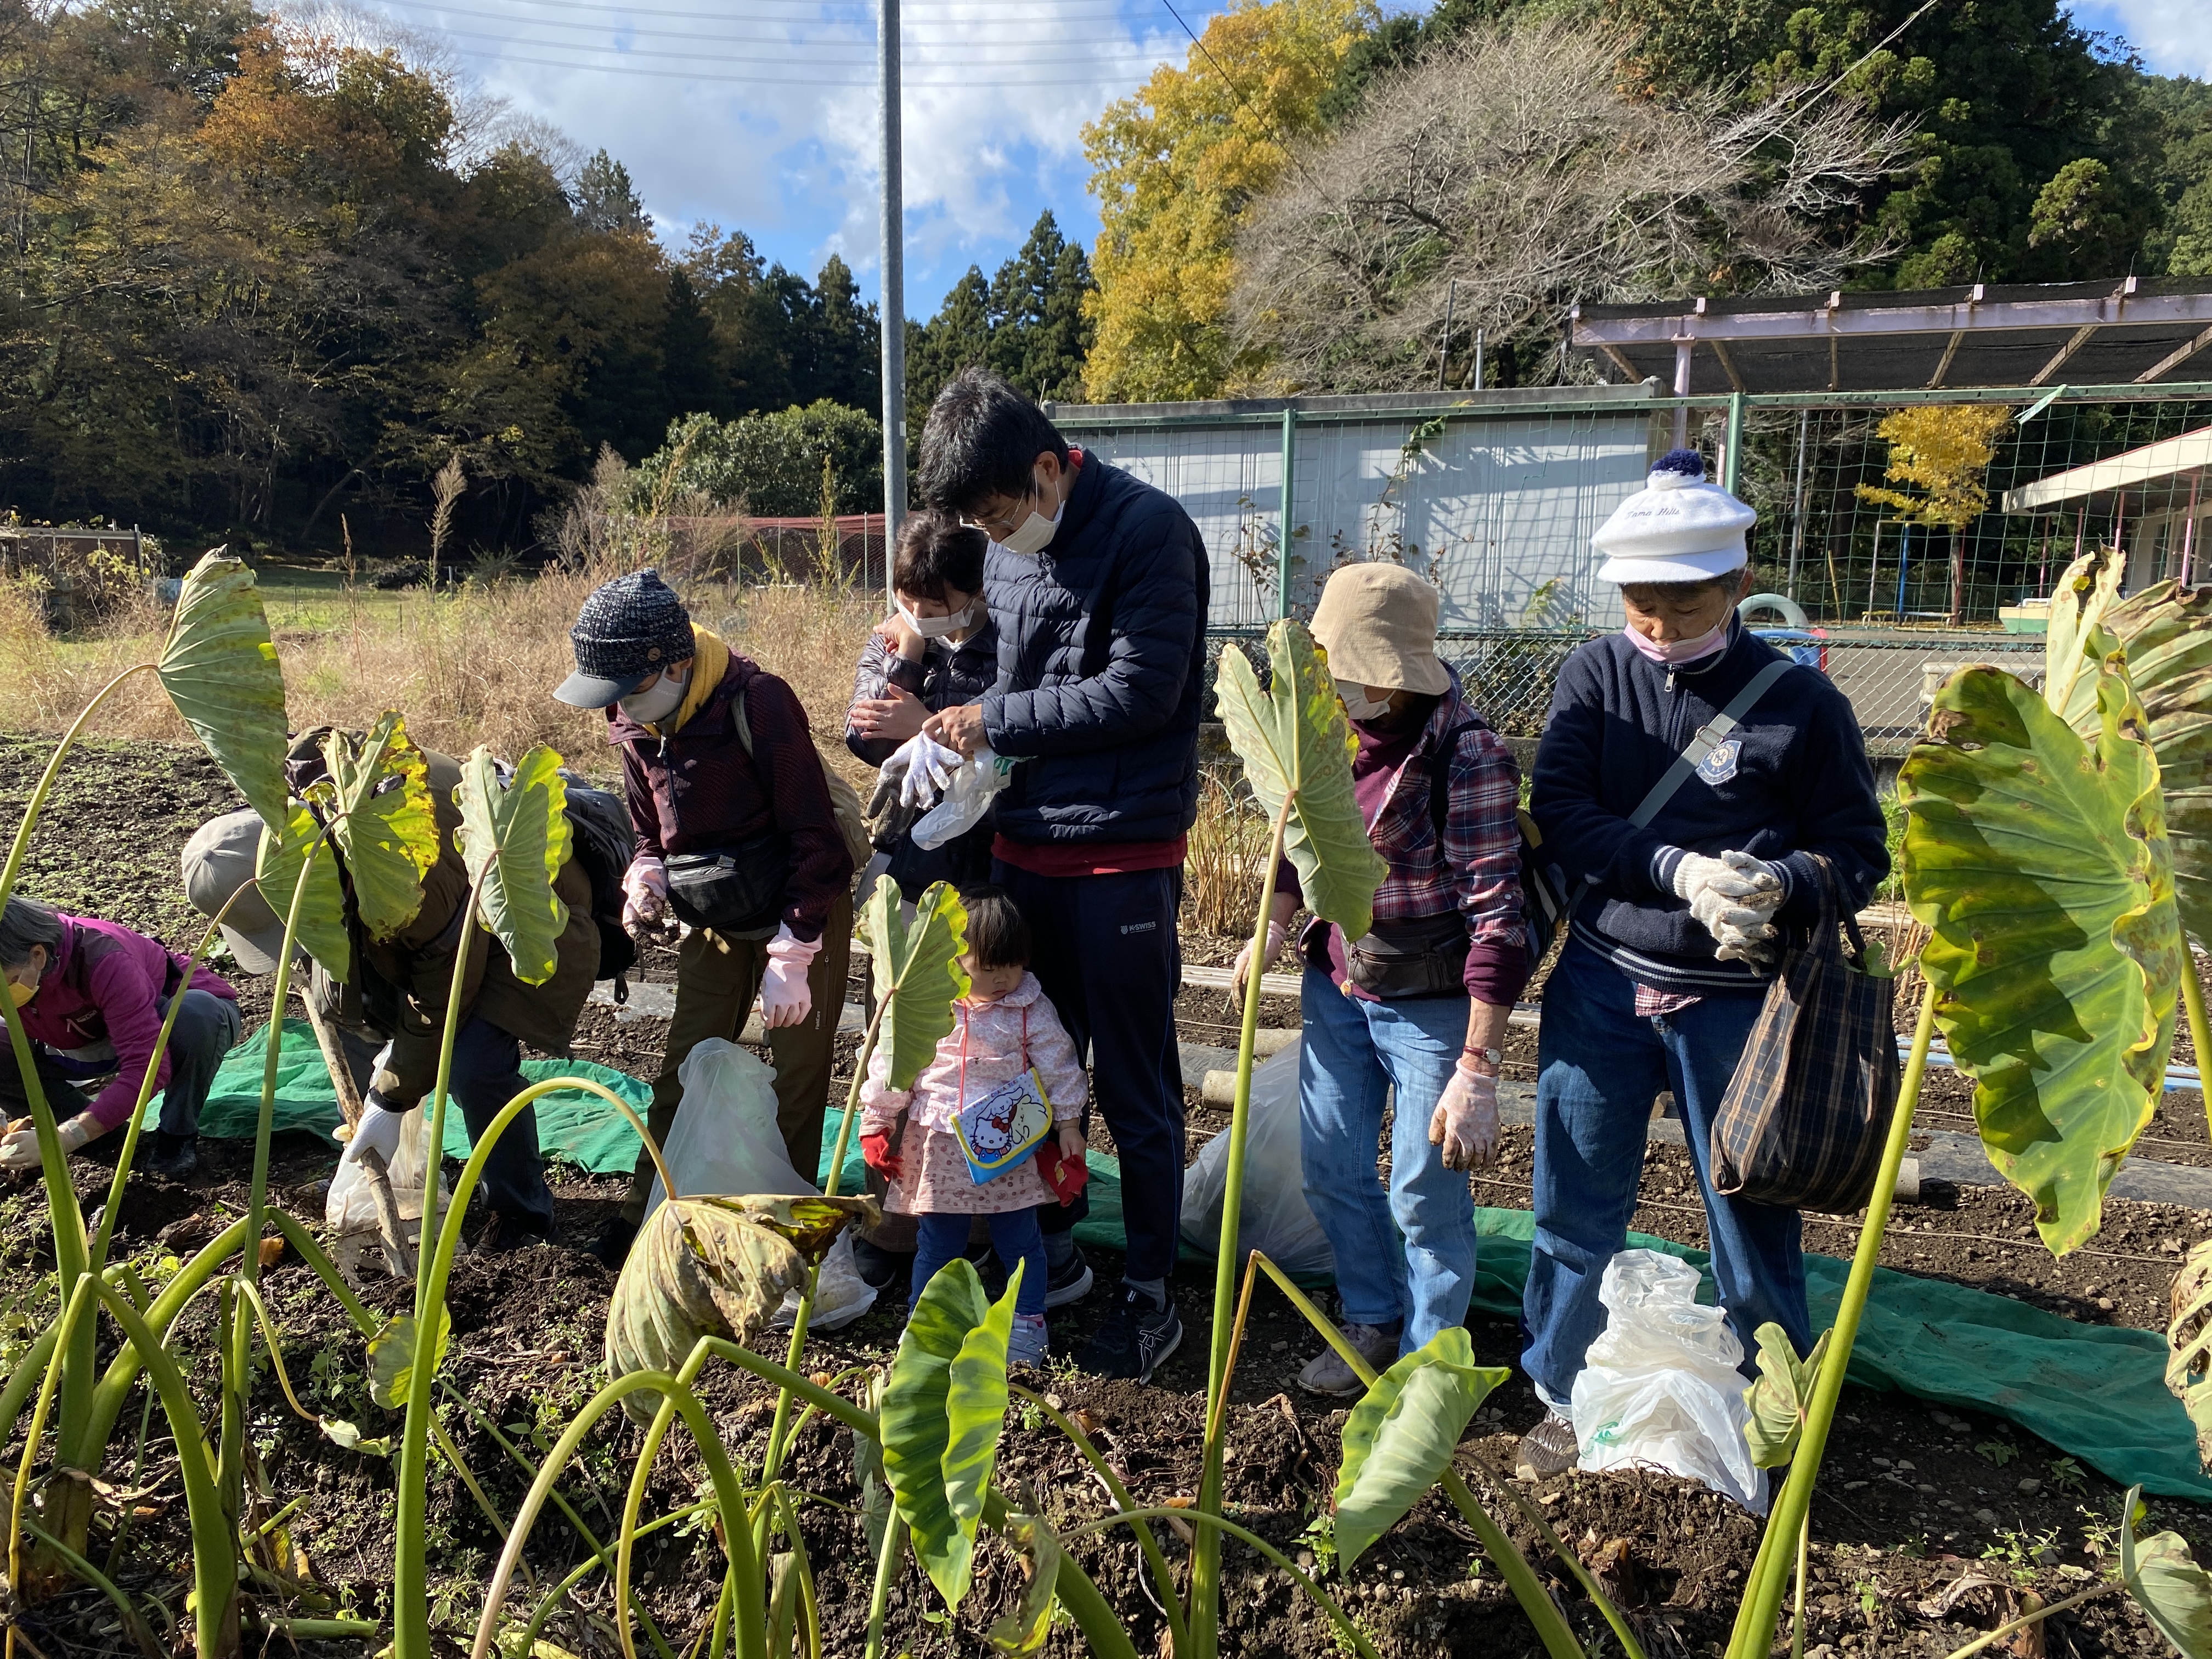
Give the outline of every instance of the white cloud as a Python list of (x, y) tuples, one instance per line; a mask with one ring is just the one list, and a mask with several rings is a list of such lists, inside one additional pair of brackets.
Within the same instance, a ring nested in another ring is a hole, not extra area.
[(2076, 23), (2085, 28), (2120, 35), (2135, 47), (2154, 71), (2162, 74), (2212, 77), (2212, 35), (2205, 28), (2206, 9), (2203, 0), (2094, 0), (2090, 3), (2075, 3), (2068, 8)]
[[(765, 253), (811, 273), (832, 250), (864, 274), (878, 268), (879, 148), (874, 27), (863, 9), (767, 0), (793, 14), (780, 22), (753, 15), (703, 21), (708, 0), (662, 0), (617, 13), (541, 0), (387, 0), (395, 15), (425, 31), (445, 31), (489, 90), (561, 128), (587, 152), (604, 147), (624, 163), (664, 233), (678, 246), (692, 224), (709, 221), (750, 234)], [(912, 0), (902, 24), (903, 129), (908, 313), (927, 315), (970, 260), (991, 269), (1017, 247), (1042, 207), (1049, 206), (1072, 235), (1093, 227), (1079, 130), (1163, 61), (1181, 60), (1188, 39), (1152, 26), (1148, 6), (1125, 16), (1122, 0)], [(743, 76), (763, 83), (730, 84), (710, 77)]]

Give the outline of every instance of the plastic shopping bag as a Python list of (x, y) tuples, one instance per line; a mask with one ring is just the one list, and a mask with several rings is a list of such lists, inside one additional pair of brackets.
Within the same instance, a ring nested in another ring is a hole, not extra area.
[[(1298, 1048), (1293, 1044), (1256, 1069), (1251, 1081), (1238, 1248), (1240, 1261), (1249, 1250), (1259, 1249), (1286, 1273), (1301, 1279), (1333, 1276), (1334, 1266), (1332, 1247), (1306, 1202), (1304, 1189), (1298, 1091)], [(1218, 1249), (1229, 1139), (1224, 1132), (1210, 1140), (1186, 1171), (1180, 1232), (1183, 1243), (1210, 1255)]]
[(915, 823), (910, 835), (917, 846), (926, 850), (936, 849), (981, 822), (997, 793), (1005, 787), (1017, 759), (1000, 757), (987, 747), (978, 750), (954, 772), (937, 805)]
[(1586, 1366), (1573, 1384), (1571, 1407), (1583, 1469), (1595, 1471), (1635, 1465), (1653, 1466), (1698, 1481), (1763, 1516), (1768, 1505), (1765, 1472), (1753, 1465), (1746, 1436), (1745, 1378), (1739, 1370), (1744, 1352), (1720, 1309), (1695, 1304), (1699, 1272), (1688, 1263), (1654, 1251), (1632, 1249), (1615, 1254), (1604, 1270), (1599, 1295), (1608, 1313), (1607, 1327), (1588, 1350)]
[[(662, 1151), (671, 1175), (683, 1194), (816, 1194), (820, 1189), (793, 1170), (777, 1124), (773, 1069), (746, 1049), (723, 1039), (700, 1042), (679, 1067), (683, 1098)], [(832, 1331), (857, 1319), (872, 1307), (877, 1293), (861, 1277), (854, 1259), (850, 1233), (842, 1232), (821, 1266), (811, 1328)], [(787, 1328), (796, 1318), (799, 1297), (791, 1292), (770, 1324)], [(649, 1218), (666, 1193), (656, 1175), (644, 1212)]]
[[(326, 1194), (325, 1219), (332, 1238), (334, 1261), (349, 1282), (359, 1282), (359, 1260), (364, 1249), (382, 1240), (378, 1207), (366, 1170), (357, 1163), (340, 1162)], [(412, 1244), (418, 1237), (425, 1190), (428, 1105), (405, 1114), (386, 1177), (399, 1218), (409, 1225), (410, 1237), (402, 1244)], [(436, 1201), (441, 1221), (451, 1197), (440, 1167)], [(390, 1261), (387, 1249), (387, 1267), (398, 1277), (404, 1264)], [(449, 1102), (449, 1111), (459, 1109)]]

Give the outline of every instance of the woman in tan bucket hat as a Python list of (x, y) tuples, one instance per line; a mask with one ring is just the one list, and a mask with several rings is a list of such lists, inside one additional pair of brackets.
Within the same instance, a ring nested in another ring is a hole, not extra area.
[[(1454, 672), (1436, 655), (1438, 592), (1411, 570), (1380, 562), (1345, 566), (1329, 578), (1312, 623), (1357, 737), (1353, 787), (1374, 846), (1389, 864), (1368, 935), (1348, 941), (1335, 926), (1310, 920), (1297, 943), (1304, 967), (1300, 1094), (1305, 1196), (1334, 1248), (1344, 1334), (1378, 1369), (1466, 1317), (1477, 1253), (1468, 1170), (1494, 1159), (1498, 1133), (1496, 1090), (1506, 1021), (1529, 969), (1520, 902), (1516, 765), (1504, 744), (1468, 702)], [(1304, 1388), (1326, 1395), (1358, 1394), (1364, 1385), (1333, 1350), (1324, 1350), (1299, 1376)], [(1288, 862), (1282, 866), (1266, 945), (1273, 960), (1303, 899)], [(1396, 1090), (1388, 1186), (1377, 1171), (1386, 1097)]]

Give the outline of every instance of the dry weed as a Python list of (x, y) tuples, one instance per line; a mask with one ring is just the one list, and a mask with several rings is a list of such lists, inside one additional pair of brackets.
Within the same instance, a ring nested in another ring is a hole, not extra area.
[[(281, 629), (276, 635), (294, 730), (325, 723), (365, 728), (387, 707), (403, 710), (418, 742), (460, 755), (482, 744), (509, 757), (542, 742), (586, 772), (605, 775), (617, 769), (599, 715), (557, 703), (550, 691), (574, 666), (568, 631), (599, 575), (555, 567), (532, 579), (469, 583), (450, 592), (406, 591), (393, 611), (349, 604), (344, 619), (328, 630)], [(878, 611), (868, 597), (798, 586), (744, 589), (715, 584), (690, 586), (684, 594), (696, 618), (794, 686), (825, 757), (859, 785), (866, 773), (841, 742), (855, 662)], [(59, 732), (115, 674), (157, 656), (166, 616), (149, 611), (87, 640), (57, 641), (45, 629), (35, 594), (0, 584), (0, 680), (11, 693), (0, 722), (15, 730)], [(95, 735), (183, 739), (187, 735), (156, 682), (143, 675), (118, 691), (88, 728)]]
[(1189, 916), (1199, 931), (1221, 937), (1249, 936), (1261, 891), (1272, 827), (1248, 796), (1237, 789), (1223, 771), (1209, 768), (1201, 772), (1197, 817), (1188, 836), (1185, 881)]

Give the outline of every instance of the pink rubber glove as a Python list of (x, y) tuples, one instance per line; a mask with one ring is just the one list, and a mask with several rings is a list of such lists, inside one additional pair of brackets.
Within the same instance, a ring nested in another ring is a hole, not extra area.
[(811, 962), (821, 948), (822, 940), (799, 941), (793, 936), (787, 923), (767, 946), (768, 961), (760, 993), (763, 1026), (771, 1030), (799, 1024), (805, 1020), (811, 1011), (811, 995), (807, 976)]
[[(1287, 930), (1283, 923), (1270, 918), (1266, 933), (1264, 969), (1279, 958), (1287, 941)], [(1232, 991), (1241, 993), (1251, 968), (1252, 941), (1248, 938), (1237, 956), (1232, 971)]]
[(1442, 1148), (1442, 1162), (1447, 1170), (1465, 1170), (1494, 1162), (1499, 1131), (1496, 1077), (1473, 1072), (1463, 1064), (1456, 1066), (1432, 1115), (1427, 1139)]

